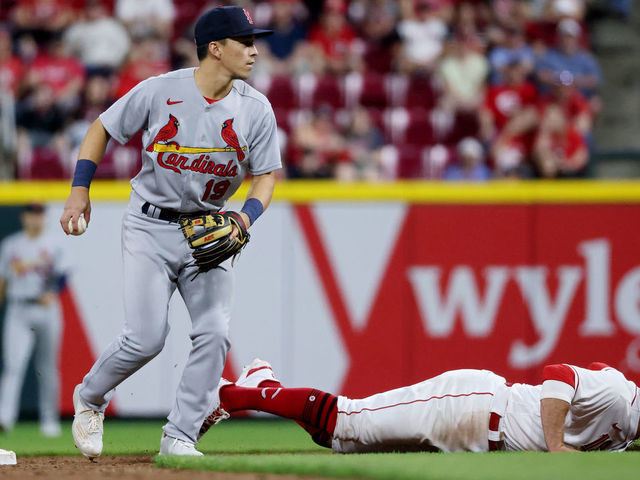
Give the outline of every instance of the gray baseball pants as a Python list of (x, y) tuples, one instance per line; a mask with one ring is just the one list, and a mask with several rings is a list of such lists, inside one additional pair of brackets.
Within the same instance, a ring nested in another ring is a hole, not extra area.
[(35, 348), (35, 361), (39, 390), (39, 410), (41, 424), (59, 424), (59, 382), (58, 360), (62, 329), (59, 307), (56, 303), (46, 306), (10, 301), (7, 307), (3, 337), (3, 372), (0, 381), (0, 424), (7, 429), (12, 428), (18, 416), (20, 396), (28, 363)]
[(133, 196), (129, 208), (123, 219), (122, 239), (125, 319), (124, 327), (119, 337), (107, 347), (82, 382), (80, 396), (92, 409), (104, 411), (117, 386), (162, 351), (169, 330), (168, 317), (169, 301), (176, 288), (184, 300), (191, 319), (191, 350), (177, 390), (175, 402), (163, 430), (167, 435), (197, 444), (198, 433), (207, 413), (220, 379), (229, 347), (228, 333), (233, 289), (232, 269), (215, 269), (194, 278), (196, 269), (186, 266), (192, 261), (191, 250), (177, 224), (148, 217), (142, 213), (139, 203)]

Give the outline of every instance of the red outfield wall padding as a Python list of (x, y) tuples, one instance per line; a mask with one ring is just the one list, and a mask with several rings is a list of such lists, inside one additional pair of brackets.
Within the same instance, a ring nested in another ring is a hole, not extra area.
[(640, 256), (640, 206), (636, 205), (445, 205), (413, 205), (409, 210), (363, 330), (354, 332), (326, 250), (319, 235), (311, 206), (296, 206), (297, 215), (348, 357), (341, 393), (357, 397), (425, 379), (451, 369), (474, 367), (493, 370), (512, 381), (541, 382), (542, 366), (552, 363), (571, 363), (584, 366), (599, 360), (619, 369), (636, 381), (640, 381)]

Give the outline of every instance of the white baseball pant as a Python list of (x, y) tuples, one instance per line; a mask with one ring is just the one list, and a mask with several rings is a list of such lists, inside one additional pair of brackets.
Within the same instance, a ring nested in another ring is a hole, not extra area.
[(410, 386), (400, 388), (361, 399), (352, 400), (342, 396), (338, 400), (338, 414), (332, 447), (334, 451), (342, 453), (370, 452), (400, 450), (439, 450), (447, 452), (469, 451), (478, 452), (488, 451), (490, 414), (498, 408), (501, 415), (506, 405), (507, 388), (505, 379), (487, 370), (455, 370)]

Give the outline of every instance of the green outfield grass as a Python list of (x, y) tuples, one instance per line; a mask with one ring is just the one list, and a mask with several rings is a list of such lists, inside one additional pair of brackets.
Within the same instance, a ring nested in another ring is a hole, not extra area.
[(164, 467), (233, 472), (248, 472), (305, 475), (325, 477), (356, 478), (391, 480), (535, 480), (543, 479), (582, 480), (614, 480), (637, 478), (640, 468), (640, 457), (635, 453), (616, 454), (603, 452), (553, 455), (535, 452), (519, 452), (515, 453), (459, 454), (433, 454), (425, 453), (342, 455), (302, 453), (292, 454), (218, 455), (194, 458), (174, 457), (156, 457), (155, 464)]
[[(232, 420), (217, 425), (204, 437), (198, 447), (207, 455), (199, 458), (155, 457), (155, 464), (160, 467), (237, 472), (245, 472), (308, 475), (323, 477), (404, 480), (516, 480), (552, 479), (573, 480), (619, 480), (638, 477), (640, 472), (640, 454), (636, 452), (614, 453), (598, 452), (578, 454), (549, 454), (529, 452), (477, 454), (429, 454), (425, 453), (346, 455), (336, 455), (315, 445), (303, 430), (292, 422), (266, 419), (253, 420)], [(106, 420), (103, 455), (154, 455), (158, 451), (162, 421), (138, 421)], [(63, 436), (57, 439), (48, 439), (40, 436), (37, 423), (22, 423), (11, 433), (0, 436), (0, 448), (16, 451), (18, 457), (49, 455), (79, 455), (71, 440), (70, 421), (64, 424)]]
[[(277, 453), (325, 451), (313, 443), (305, 432), (293, 422), (268, 419), (237, 419), (219, 424), (203, 437), (197, 448), (206, 453), (227, 454), (273, 452)], [(105, 423), (103, 455), (132, 455), (157, 454), (164, 421), (135, 421), (106, 419)], [(71, 437), (71, 421), (63, 423), (63, 432), (61, 437), (52, 439), (41, 436), (37, 422), (27, 422), (19, 423), (14, 430), (7, 434), (0, 434), (0, 448), (15, 451), (18, 456), (79, 455)]]

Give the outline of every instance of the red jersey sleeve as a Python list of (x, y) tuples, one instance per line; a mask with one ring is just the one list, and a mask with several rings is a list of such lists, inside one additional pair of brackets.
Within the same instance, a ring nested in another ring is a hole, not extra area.
[(575, 373), (573, 369), (567, 365), (563, 364), (546, 365), (543, 370), (543, 382), (549, 380), (554, 380), (563, 382), (569, 385), (575, 389), (576, 387), (576, 377)]
[(552, 398), (562, 400), (571, 403), (575, 394), (579, 381), (574, 369), (567, 365), (563, 364), (546, 365), (543, 370), (543, 380), (541, 394), (541, 399)]

